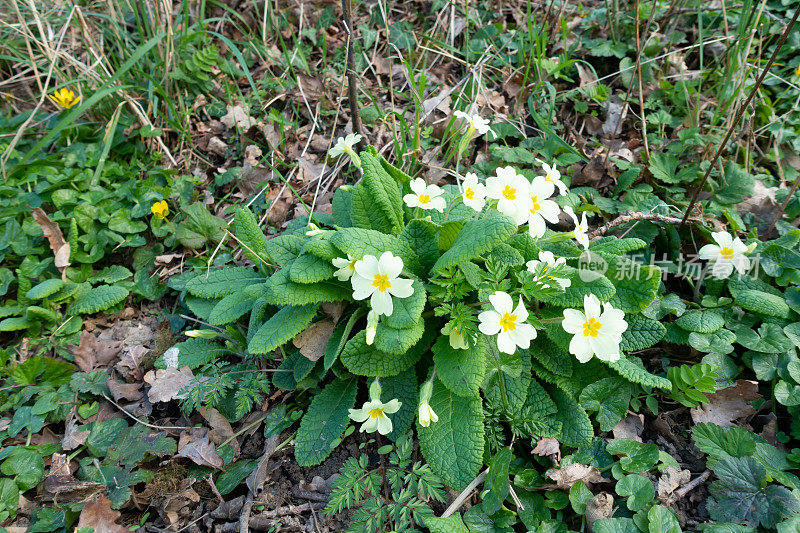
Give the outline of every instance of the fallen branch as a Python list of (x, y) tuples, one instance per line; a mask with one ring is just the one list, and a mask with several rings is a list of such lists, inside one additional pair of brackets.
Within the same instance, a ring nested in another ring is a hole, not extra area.
[(446, 510), (442, 515), (441, 518), (447, 518), (460, 508), (461, 505), (469, 498), (476, 487), (484, 482), (489, 470), (488, 468), (483, 471), (466, 487)]
[(665, 503), (670, 506), (694, 489), (709, 478), (711, 474), (711, 470), (706, 470), (700, 475), (698, 477), (677, 489), (669, 498)]
[[(676, 225), (680, 225), (683, 219), (652, 213), (646, 213), (630, 211), (626, 211), (615, 219), (599, 227), (589, 234), (590, 240), (595, 240), (607, 232), (614, 227), (632, 221), (650, 221)], [(700, 219), (689, 219), (688, 222), (699, 223)]]

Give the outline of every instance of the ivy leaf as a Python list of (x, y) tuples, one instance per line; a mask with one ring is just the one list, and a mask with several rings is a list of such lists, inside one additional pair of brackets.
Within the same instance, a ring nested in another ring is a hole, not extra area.
[(348, 410), (354, 406), (357, 389), (357, 379), (337, 379), (324, 388), (322, 392), (315, 395), (306, 413), (303, 417), (295, 439), (295, 456), (299, 466), (313, 466), (321, 463), (331, 452), (338, 442), (349, 422)]
[(646, 472), (652, 468), (659, 460), (659, 449), (655, 444), (647, 443), (642, 443), (632, 439), (624, 438), (614, 440), (607, 444), (606, 450), (611, 454), (621, 456), (619, 464), (625, 472), (636, 473)]
[(281, 309), (259, 328), (248, 344), (248, 351), (253, 354), (270, 354), (277, 348), (289, 341), (307, 327), (316, 314), (318, 308), (318, 304), (308, 304), (301, 306), (288, 306)]
[(488, 493), (484, 495), (482, 505), (484, 512), (491, 515), (500, 510), (506, 497), (508, 496), (510, 488), (509, 477), (509, 466), (513, 456), (512, 452), (509, 448), (503, 447), (498, 452), (491, 460), (488, 474), (484, 483), (484, 490), (488, 489)]
[(493, 214), (485, 218), (467, 221), (450, 249), (445, 252), (436, 262), (431, 270), (433, 272), (440, 272), (449, 267), (468, 261), (485, 253), (504, 241), (516, 232), (517, 226), (508, 216)]
[(582, 407), (590, 412), (597, 412), (597, 420), (601, 431), (610, 431), (626, 415), (632, 392), (630, 383), (618, 377), (608, 377), (590, 384), (584, 388), (580, 395), (579, 401)]
[(727, 457), (720, 460), (714, 468), (714, 472), (718, 479), (709, 486), (710, 498), (706, 504), (712, 520), (725, 522), (744, 523), (748, 525), (771, 528), (784, 519), (798, 511), (798, 504), (790, 491), (784, 487), (773, 484), (769, 484), (765, 468), (751, 457)]
[(463, 397), (450, 392), (437, 378), (434, 383), (430, 405), (439, 418), (438, 422), (430, 424), (427, 428), (417, 425), (421, 451), (432, 470), (440, 476), (446, 484), (458, 490), (462, 489), (472, 481), (478, 473), (483, 463), (484, 435), (483, 409), (480, 397)]
[(627, 506), (632, 511), (638, 511), (645, 507), (655, 497), (655, 491), (652, 482), (646, 477), (634, 474), (629, 474), (622, 478), (616, 485), (616, 493), (623, 498), (627, 497)]
[(447, 336), (440, 336), (432, 348), (434, 356), (434, 363), (437, 376), (446, 387), (456, 394), (464, 396), (477, 396), (485, 373), (485, 358), (486, 348), (482, 336), (478, 336), (476, 346), (468, 350), (456, 349), (451, 347)]

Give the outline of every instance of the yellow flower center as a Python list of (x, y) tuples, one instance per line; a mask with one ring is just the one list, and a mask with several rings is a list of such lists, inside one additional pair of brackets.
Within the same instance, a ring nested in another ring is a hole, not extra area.
[(722, 247), (720, 251), (720, 255), (726, 260), (732, 260), (734, 257), (734, 250), (729, 247), (725, 246), (727, 247)]
[(511, 187), (510, 185), (506, 185), (503, 190), (502, 192), (502, 196), (507, 199), (510, 200), (515, 200), (516, 198), (516, 188)]
[(375, 288), (376, 286), (380, 292), (384, 292), (391, 287), (391, 283), (389, 280), (387, 275), (381, 274), (375, 274), (372, 284)]
[(374, 419), (377, 418), (382, 417), (384, 414), (384, 408), (374, 408), (369, 411), (369, 416)]
[(474, 190), (471, 188), (467, 188), (465, 192), (465, 196), (468, 200), (472, 200), (474, 197)]
[(431, 200), (430, 195), (426, 194), (422, 194), (420, 195), (419, 196), (419, 202), (422, 204), (426, 204), (430, 203)]
[(602, 324), (593, 317), (583, 323), (583, 333), (585, 337), (597, 337), (602, 326)]
[(513, 314), (507, 312), (501, 317), (500, 324), (504, 332), (510, 331), (514, 331), (516, 328), (516, 324), (517, 316)]
[(548, 172), (545, 177), (545, 180), (549, 182), (553, 182), (554, 180), (552, 174), (549, 172)]
[(541, 209), (541, 205), (538, 201), (538, 196), (532, 196), (531, 198), (533, 205), (533, 206), (530, 210), (530, 214), (535, 214)]
[(354, 259), (348, 262), (348, 266), (349, 270), (354, 271), (355, 269), (355, 264), (357, 261), (358, 260)]

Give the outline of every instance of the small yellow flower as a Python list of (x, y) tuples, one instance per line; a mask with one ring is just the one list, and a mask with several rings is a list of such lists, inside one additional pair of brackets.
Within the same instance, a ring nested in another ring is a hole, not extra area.
[(64, 109), (68, 109), (74, 106), (81, 100), (80, 96), (75, 94), (72, 90), (65, 88), (57, 90), (51, 95), (48, 96), (55, 104)]
[(151, 211), (155, 217), (161, 220), (165, 219), (169, 213), (169, 208), (168, 203), (164, 200), (152, 204)]
[(800, 77), (800, 65), (799, 63), (795, 72), (795, 75)]

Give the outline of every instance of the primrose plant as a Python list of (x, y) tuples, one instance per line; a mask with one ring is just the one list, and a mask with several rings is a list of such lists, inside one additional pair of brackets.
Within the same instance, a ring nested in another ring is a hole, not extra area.
[[(555, 168), (521, 169), (503, 165), (486, 177), (470, 173), (457, 177), (458, 184), (440, 187), (421, 178), (412, 179), (369, 147), (354, 158), (354, 139), (340, 141), (335, 150), (362, 170), (358, 184), (339, 188), (332, 199), (332, 213), (317, 213), (292, 222), (281, 235), (266, 239), (249, 210), (237, 210), (233, 232), (256, 268), (230, 267), (196, 275), (185, 283), (187, 305), (203, 320), (225, 329), (225, 348), (241, 355), (243, 360), (279, 359), (272, 386), (311, 393), (295, 439), (295, 455), (301, 466), (321, 463), (339, 443), (352, 421), (363, 431), (396, 441), (415, 427), (421, 452), (433, 471), (452, 487), (464, 488), (478, 473), (485, 463), (484, 446), (493, 454), (511, 438), (536, 439), (547, 435), (573, 447), (589, 443), (595, 431), (578, 397), (585, 386), (605, 378), (669, 389), (671, 381), (647, 372), (639, 359), (625, 352), (644, 349), (662, 340), (664, 325), (641, 314), (658, 295), (661, 271), (646, 264), (634, 275), (625, 254), (647, 246), (641, 239), (601, 238), (590, 243), (585, 213), (580, 220), (573, 209), (579, 207)], [(180, 366), (200, 367), (220, 345), (208, 339), (191, 339), (180, 345)], [(589, 279), (578, 275), (579, 258), (588, 252), (602, 259), (606, 268)], [(556, 231), (561, 211), (566, 212), (566, 231)]]

